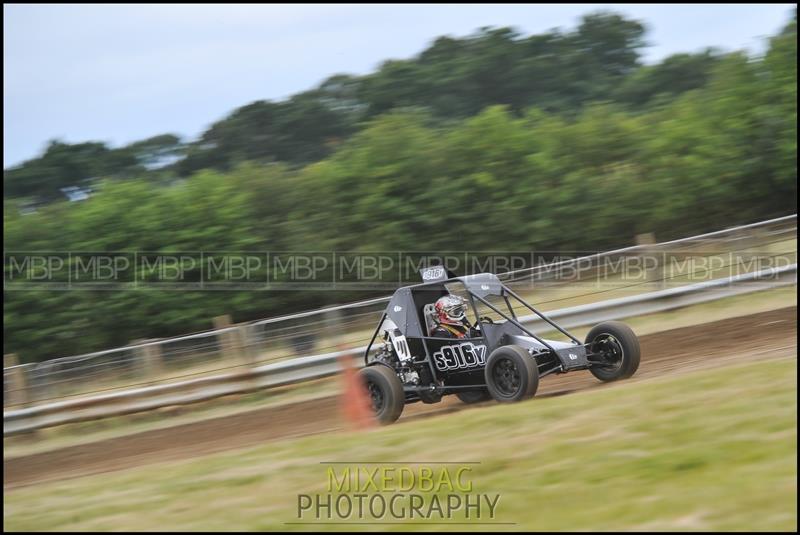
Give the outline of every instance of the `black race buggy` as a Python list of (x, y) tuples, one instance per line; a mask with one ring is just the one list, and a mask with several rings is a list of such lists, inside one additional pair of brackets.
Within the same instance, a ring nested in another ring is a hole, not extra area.
[[(383, 425), (398, 420), (406, 402), (438, 403), (444, 395), (455, 394), (466, 404), (492, 399), (502, 402), (520, 401), (535, 395), (540, 378), (547, 375), (588, 369), (599, 381), (611, 381), (627, 378), (634, 374), (640, 363), (640, 349), (637, 337), (627, 325), (614, 321), (603, 322), (592, 328), (582, 342), (530, 305), (491, 273), (455, 277), (439, 265), (421, 270), (424, 283), (397, 289), (392, 297), (365, 352), (366, 367), (359, 372), (369, 394), (376, 417)], [(435, 301), (446, 294), (460, 295), (466, 302), (472, 318), (470, 331), (463, 339), (428, 336), (436, 325)], [(524, 325), (538, 317), (569, 339), (565, 341), (546, 340), (538, 336)], [(515, 309), (526, 310), (525, 316), (517, 316)]]

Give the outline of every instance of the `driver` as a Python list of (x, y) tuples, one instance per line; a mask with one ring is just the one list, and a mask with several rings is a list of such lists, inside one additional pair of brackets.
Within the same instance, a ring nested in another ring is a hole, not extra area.
[(463, 299), (455, 295), (450, 294), (442, 297), (436, 301), (434, 306), (436, 314), (436, 325), (431, 331), (430, 336), (434, 337), (455, 338), (463, 338), (469, 336), (471, 327), (466, 317), (466, 307)]

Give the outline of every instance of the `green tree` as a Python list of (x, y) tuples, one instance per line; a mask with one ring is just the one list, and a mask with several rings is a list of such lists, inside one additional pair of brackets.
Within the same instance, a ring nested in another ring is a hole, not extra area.
[(710, 78), (713, 70), (720, 60), (720, 54), (712, 49), (708, 49), (701, 53), (691, 54), (684, 53), (671, 55), (656, 65), (643, 67), (637, 70), (627, 77), (614, 95), (615, 100), (641, 107), (651, 102), (655, 97), (664, 95), (670, 99), (686, 92), (704, 87)]
[(4, 171), (4, 197), (37, 197), (46, 201), (62, 198), (61, 188), (81, 185), (87, 181), (107, 176), (120, 174), (137, 169), (138, 162), (132, 155), (123, 150), (111, 150), (104, 144), (95, 142), (75, 144), (68, 144), (53, 139), (49, 144), (42, 157), (28, 161), (16, 167)]

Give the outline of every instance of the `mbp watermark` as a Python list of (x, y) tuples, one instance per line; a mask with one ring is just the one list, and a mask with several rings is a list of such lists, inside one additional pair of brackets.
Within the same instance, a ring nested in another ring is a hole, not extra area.
[(603, 254), (590, 251), (560, 252), (537, 251), (475, 252), (338, 252), (207, 251), (61, 252), (4, 252), (4, 290), (44, 289), (49, 290), (93, 289), (230, 290), (339, 290), (392, 291), (402, 286), (421, 283), (419, 270), (436, 265), (458, 276), (488, 272), (504, 277), (504, 281), (519, 289), (545, 289), (565, 284), (599, 288), (628, 289), (645, 285), (663, 287), (724, 278), (766, 270), (786, 268), (796, 262), (796, 252), (771, 254), (760, 251), (707, 252), (694, 251), (628, 252), (621, 254)]
[(498, 523), (501, 495), (495, 492), (484, 492), (474, 482), (474, 469), (479, 463), (332, 463), (321, 463), (325, 486), (322, 492), (297, 495), (296, 516), (297, 523), (387, 523), (411, 521), (441, 523)]

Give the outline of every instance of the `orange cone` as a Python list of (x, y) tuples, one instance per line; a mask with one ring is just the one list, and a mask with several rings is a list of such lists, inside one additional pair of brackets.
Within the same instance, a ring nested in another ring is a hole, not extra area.
[(350, 429), (359, 430), (374, 427), (376, 423), (372, 409), (372, 402), (365, 387), (353, 366), (351, 354), (347, 353), (340, 356), (338, 360), (343, 369), (342, 374), (343, 388), (340, 406), (343, 417)]

